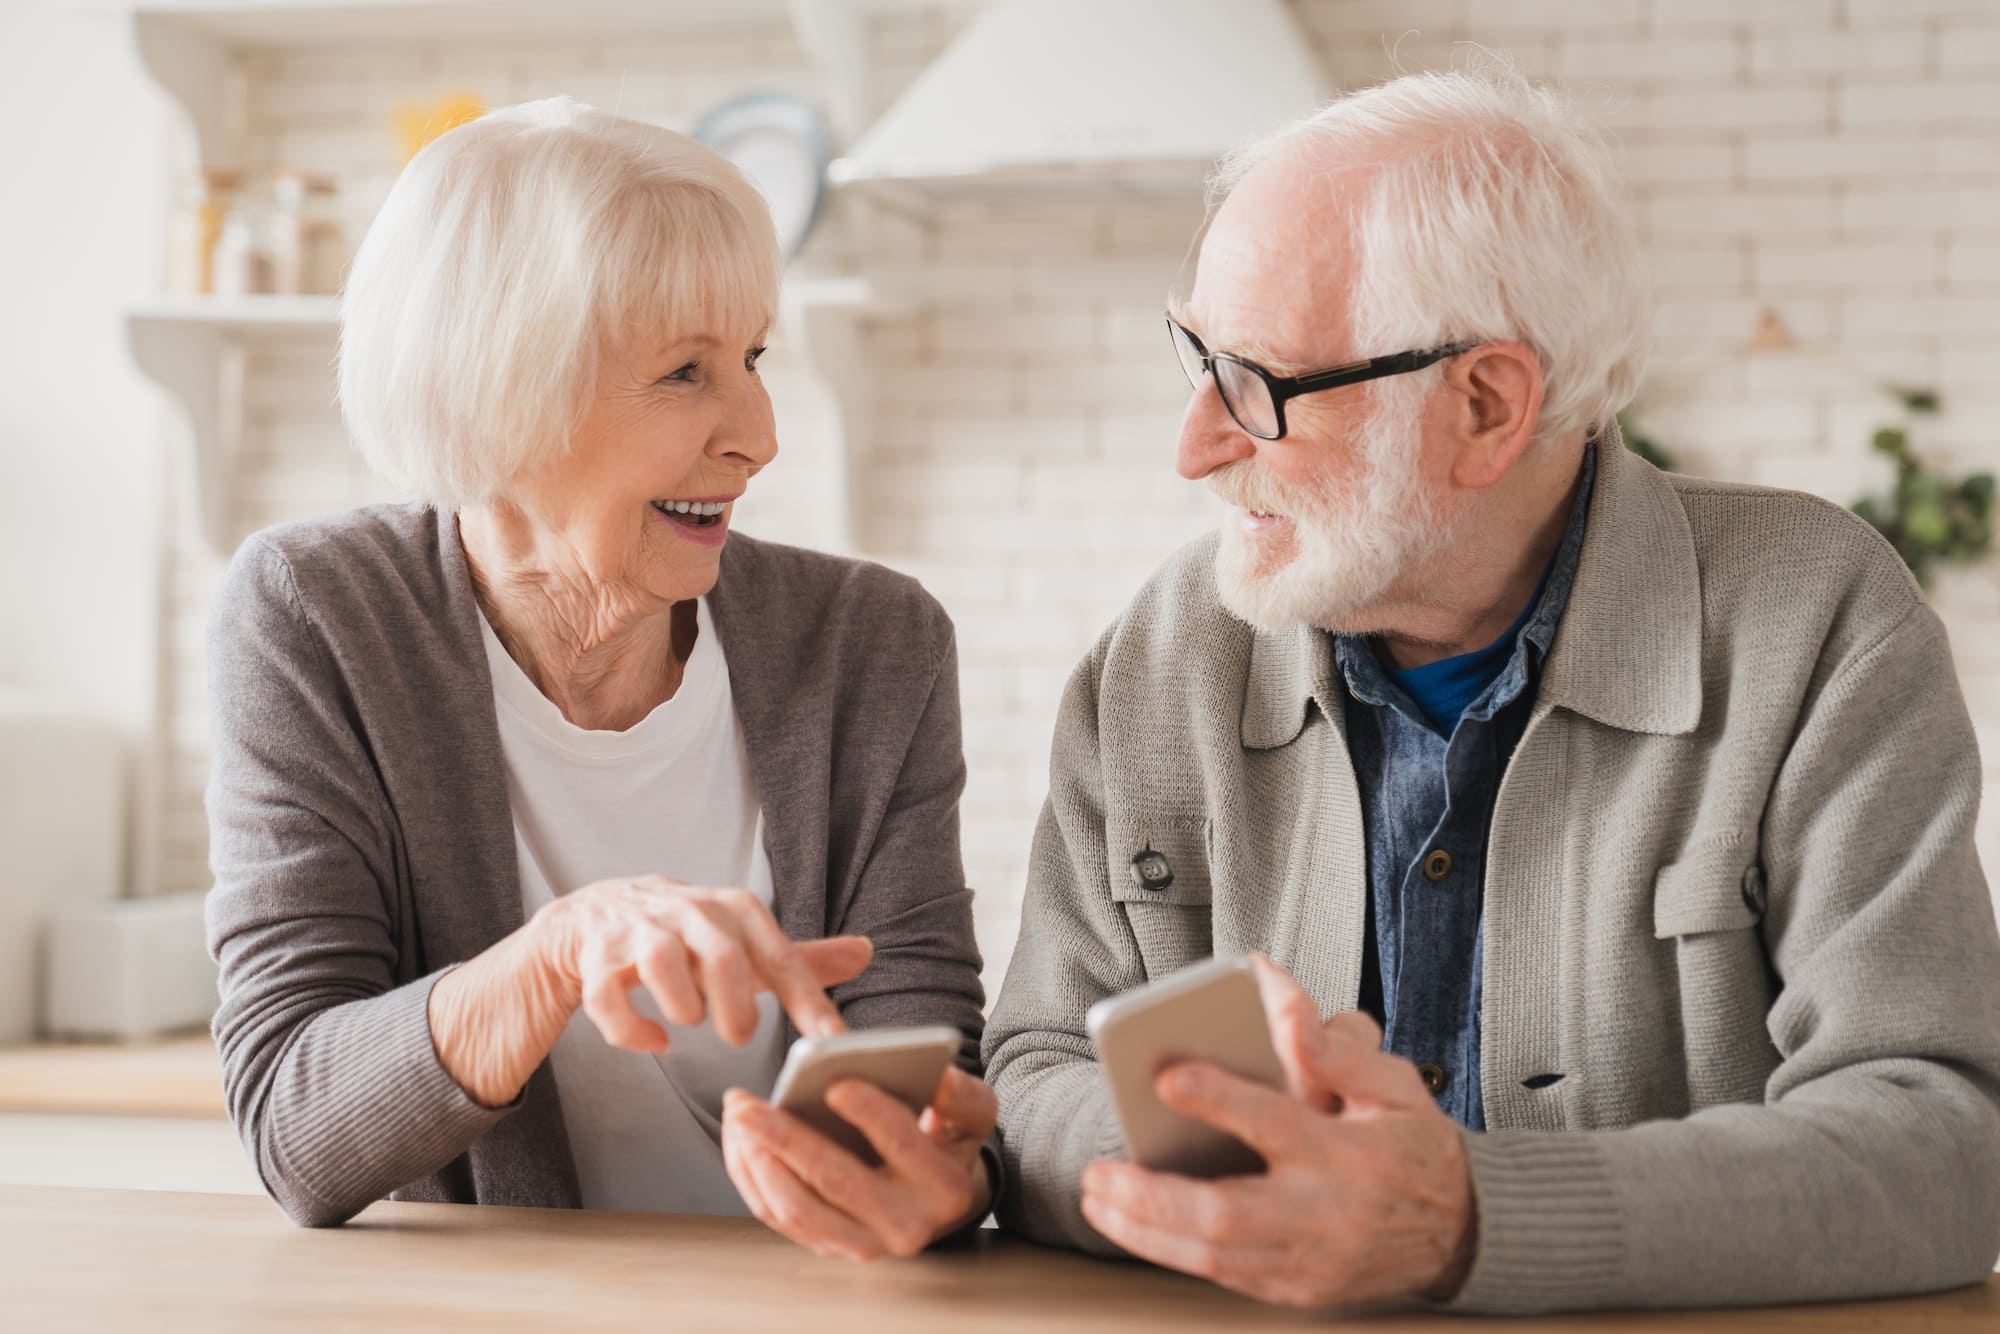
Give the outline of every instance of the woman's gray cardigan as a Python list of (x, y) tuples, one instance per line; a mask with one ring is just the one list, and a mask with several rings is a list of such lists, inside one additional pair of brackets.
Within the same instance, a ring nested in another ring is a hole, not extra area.
[[(222, 1002), (214, 1023), (229, 1112), (269, 1193), (299, 1223), (339, 1224), (378, 1198), (574, 1208), (580, 1200), (554, 1077), (545, 1061), (512, 1105), (490, 1110), (472, 1101), (438, 1063), (427, 1024), (427, 993), (442, 969), (482, 951), (523, 923), (507, 784), (473, 587), (453, 516), (418, 505), (375, 507), (268, 531), (247, 541), (228, 569), (208, 638), (212, 773), (207, 796), (215, 884), (206, 909), (209, 946), (220, 965)], [(964, 782), (954, 634), (948, 616), (914, 581), (873, 564), (730, 537), (710, 600), (761, 800), (779, 924), (794, 939), (857, 932), (875, 941), (871, 968), (832, 993), (851, 1026), (949, 1023), (965, 1034), (964, 1063), (976, 1071), (983, 999), (956, 813)]]

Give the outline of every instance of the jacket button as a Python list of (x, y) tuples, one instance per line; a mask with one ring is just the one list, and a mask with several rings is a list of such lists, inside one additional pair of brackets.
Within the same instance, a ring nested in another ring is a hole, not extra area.
[(1168, 889), (1174, 883), (1174, 875), (1167, 859), (1159, 852), (1148, 849), (1134, 856), (1132, 863), (1132, 874), (1139, 887), (1146, 890), (1158, 891)]
[(1741, 888), (1744, 903), (1756, 914), (1763, 915), (1767, 902), (1767, 887), (1764, 873), (1760, 864), (1752, 863), (1743, 873)]
[(1449, 853), (1441, 849), (1435, 849), (1426, 856), (1423, 863), (1424, 875), (1433, 882), (1441, 881), (1450, 873), (1453, 863)]
[(1441, 1091), (1446, 1081), (1446, 1073), (1441, 1065), (1427, 1062), (1417, 1065), (1418, 1072), (1427, 1090), (1434, 1095)]

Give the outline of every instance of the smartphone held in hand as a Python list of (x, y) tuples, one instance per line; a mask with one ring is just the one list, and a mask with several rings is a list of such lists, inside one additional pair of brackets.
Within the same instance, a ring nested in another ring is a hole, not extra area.
[(1280, 1090), (1286, 1088), (1283, 1069), (1273, 1047), (1254, 969), (1248, 957), (1210, 959), (1091, 1006), (1086, 1023), (1106, 1076), (1132, 1161), (1147, 1168), (1207, 1179), (1261, 1171), (1265, 1163), (1253, 1149), (1220, 1129), (1168, 1108), (1155, 1094), (1156, 1077), (1170, 1065), (1183, 1060), (1202, 1060), (1243, 1078)]
[(867, 1030), (820, 1038), (802, 1037), (793, 1043), (778, 1076), (771, 1104), (793, 1115), (872, 1166), (881, 1161), (863, 1134), (824, 1102), (830, 1085), (847, 1078), (864, 1079), (917, 1112), (931, 1102), (963, 1039), (956, 1028), (937, 1026)]

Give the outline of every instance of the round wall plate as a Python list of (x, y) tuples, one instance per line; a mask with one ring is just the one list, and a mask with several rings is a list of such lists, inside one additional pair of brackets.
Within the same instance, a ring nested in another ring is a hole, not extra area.
[(779, 94), (753, 94), (728, 101), (702, 116), (692, 136), (718, 150), (747, 175), (763, 194), (771, 211), (782, 253), (788, 258), (797, 252), (816, 222), (824, 202), (826, 168), (831, 156), (831, 141), (824, 121), (813, 106), (795, 97)]

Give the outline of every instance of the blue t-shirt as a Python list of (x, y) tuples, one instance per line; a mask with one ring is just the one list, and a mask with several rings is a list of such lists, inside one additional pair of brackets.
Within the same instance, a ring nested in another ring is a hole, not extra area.
[(1442, 734), (1449, 735), (1464, 712), (1501, 675), (1514, 651), (1518, 636), (1541, 602), (1551, 574), (1560, 556), (1559, 551), (1545, 568), (1537, 588), (1513, 624), (1485, 648), (1408, 669), (1389, 668), (1389, 672), (1413, 702)]

